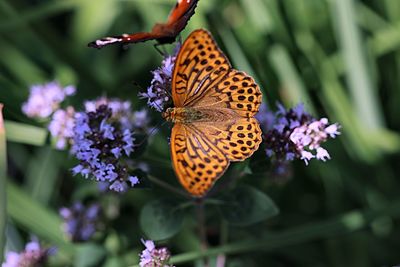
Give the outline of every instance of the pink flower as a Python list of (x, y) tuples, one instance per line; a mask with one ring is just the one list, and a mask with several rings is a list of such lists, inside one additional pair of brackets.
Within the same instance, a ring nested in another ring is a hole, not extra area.
[(140, 255), (140, 264), (139, 262), (140, 267), (174, 267), (171, 265), (167, 264), (170, 258), (170, 254), (167, 248), (163, 247), (161, 248), (157, 248), (152, 240), (141, 240), (145, 248)]

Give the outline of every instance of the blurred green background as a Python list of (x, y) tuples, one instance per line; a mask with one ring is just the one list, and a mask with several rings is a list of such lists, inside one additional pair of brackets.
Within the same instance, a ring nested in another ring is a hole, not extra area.
[[(400, 263), (400, 180), (399, 150), (400, 146), (400, 0), (200, 0), (195, 14), (182, 34), (183, 39), (194, 29), (205, 28), (211, 31), (222, 49), (229, 57), (234, 67), (253, 76), (264, 92), (264, 100), (273, 108), (277, 99), (289, 107), (301, 102), (317, 117), (328, 117), (331, 122), (340, 122), (342, 135), (326, 145), (333, 159), (327, 162), (313, 162), (306, 168), (302, 162), (295, 162), (289, 182), (276, 183), (267, 176), (252, 176), (250, 183), (256, 183), (271, 196), (282, 212), (267, 222), (244, 228), (229, 227), (228, 245), (216, 246), (208, 255), (228, 254), (227, 266), (392, 266)], [(162, 58), (150, 42), (133, 45), (126, 49), (116, 46), (98, 50), (87, 48), (88, 42), (103, 36), (150, 30), (155, 22), (164, 21), (175, 0), (2, 0), (0, 4), (0, 102), (5, 104), (4, 116), (7, 121), (8, 174), (4, 174), (4, 162), (0, 173), (1, 183), (8, 177), (7, 196), (7, 247), (20, 250), (28, 232), (33, 233), (45, 241), (60, 248), (59, 258), (53, 261), (55, 265), (91, 266), (84, 263), (85, 255), (107, 255), (103, 266), (124, 266), (136, 264), (141, 245), (139, 241), (142, 234), (138, 228), (137, 215), (141, 207), (156, 194), (148, 191), (130, 193), (121, 200), (105, 199), (123, 207), (117, 223), (106, 230), (103, 244), (73, 245), (62, 238), (57, 212), (59, 207), (89, 194), (92, 189), (84, 179), (70, 176), (68, 169), (74, 165), (67, 152), (56, 152), (48, 146), (44, 125), (26, 118), (21, 111), (21, 103), (27, 99), (30, 85), (55, 80), (77, 86), (78, 92), (71, 103), (80, 108), (84, 100), (106, 95), (130, 100), (137, 111), (146, 104), (136, 96), (140, 89), (133, 82), (145, 88), (151, 83), (151, 70), (159, 66)], [(172, 247), (177, 266), (192, 266), (201, 255), (186, 253), (198, 249), (198, 241), (192, 230), (194, 222), (189, 219), (184, 230), (166, 244)], [(155, 155), (162, 164), (147, 157), (150, 168), (165, 168), (173, 177), (168, 160), (167, 127), (154, 137), (145, 155)], [(152, 115), (155, 124), (162, 119), (155, 111)], [(0, 204), (4, 209), (6, 198), (3, 191)]]

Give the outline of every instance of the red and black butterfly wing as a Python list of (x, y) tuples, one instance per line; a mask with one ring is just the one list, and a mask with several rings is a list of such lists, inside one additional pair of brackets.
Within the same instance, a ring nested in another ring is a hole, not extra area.
[(89, 43), (88, 47), (101, 48), (105, 46), (118, 43), (125, 44), (143, 42), (150, 40), (156, 40), (160, 43), (172, 43), (175, 39), (178, 34), (184, 29), (188, 22), (188, 21), (194, 13), (196, 7), (199, 0), (179, 0), (175, 6), (172, 10), (170, 14), (166, 23), (159, 23), (154, 26), (151, 32), (144, 32), (129, 34), (123, 34), (119, 36), (105, 37), (94, 41)]
[(138, 32), (140, 33), (127, 34), (123, 34), (119, 36), (113, 36), (101, 38), (89, 43), (88, 46), (91, 47), (100, 49), (101, 48), (108, 45), (115, 44), (124, 44), (133, 43), (144, 42), (150, 40), (156, 39), (156, 40), (163, 37), (160, 33), (156, 34), (152, 32)]
[(185, 28), (189, 20), (193, 15), (195, 13), (195, 9), (199, 0), (181, 0), (179, 1), (178, 1), (175, 7), (171, 12), (168, 18), (167, 24), (169, 27), (174, 29), (175, 37)]

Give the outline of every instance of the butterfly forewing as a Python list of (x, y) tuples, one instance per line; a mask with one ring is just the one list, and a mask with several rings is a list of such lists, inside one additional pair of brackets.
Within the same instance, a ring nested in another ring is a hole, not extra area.
[(257, 113), (262, 100), (262, 95), (260, 90), (254, 79), (246, 74), (246, 73), (231, 69), (227, 75), (214, 87), (207, 90), (205, 94), (196, 102), (195, 106), (200, 108), (200, 107), (217, 109), (219, 108), (232, 110), (241, 117), (252, 117)]
[(231, 67), (229, 61), (218, 47), (210, 34), (204, 30), (196, 30), (188, 37), (182, 46), (175, 63), (174, 74), (173, 72), (172, 95), (175, 107), (192, 106), (207, 93), (208, 89), (216, 85), (227, 75), (228, 71)]
[(198, 1), (199, 0), (178, 0), (174, 8), (171, 12), (168, 18), (166, 25), (169, 25), (171, 29), (173, 29), (176, 34), (176, 35), (184, 29), (187, 23), (191, 16), (195, 13), (195, 9), (197, 5)]

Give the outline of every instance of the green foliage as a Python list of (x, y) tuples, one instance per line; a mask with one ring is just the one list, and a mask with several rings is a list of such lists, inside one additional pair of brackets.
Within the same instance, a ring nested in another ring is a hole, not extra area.
[(182, 226), (183, 221), (184, 217), (184, 213), (180, 207), (180, 203), (176, 201), (167, 199), (159, 199), (148, 203), (144, 206), (141, 212), (139, 217), (140, 225), (147, 238), (158, 241), (159, 240), (164, 240), (170, 238), (179, 232)]
[[(104, 248), (100, 246), (95, 244), (87, 243), (88, 244), (80, 245), (78, 248), (76, 252), (75, 263), (74, 261), (74, 266), (81, 267), (86, 267), (97, 266), (99, 265), (101, 260), (106, 256), (106, 252)], [(90, 255), (90, 257), (87, 256)]]
[(249, 186), (240, 186), (222, 196), (221, 199), (223, 204), (218, 207), (225, 220), (232, 225), (243, 226), (247, 226), (259, 222), (277, 215), (279, 213), (279, 209), (272, 200), (263, 192)]
[(44, 146), (46, 138), (48, 134), (47, 130), (37, 127), (25, 124), (13, 122), (14, 121), (5, 121), (5, 126), (7, 134), (7, 140), (13, 142), (39, 146)]

